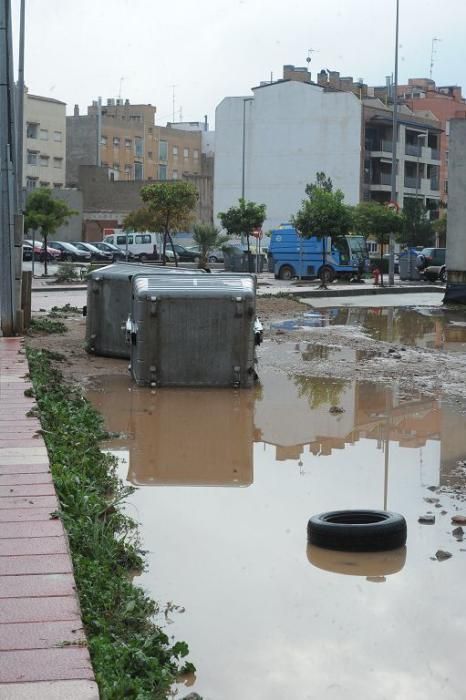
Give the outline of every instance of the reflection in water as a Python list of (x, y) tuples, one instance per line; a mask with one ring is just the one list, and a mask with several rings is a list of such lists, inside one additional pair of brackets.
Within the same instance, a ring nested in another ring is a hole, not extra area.
[[(342, 307), (315, 310), (297, 318), (272, 324), (272, 328), (290, 330), (301, 328), (313, 328), (331, 326), (356, 326), (372, 338), (378, 340), (447, 351), (466, 351), (466, 326), (464, 310), (450, 310), (439, 307), (425, 308), (402, 308), (384, 307), (366, 308), (358, 307), (346, 308)], [(324, 356), (317, 359), (326, 359)]]
[[(139, 583), (159, 601), (181, 604), (187, 612), (174, 617), (168, 633), (188, 642), (197, 671), (192, 690), (207, 699), (236, 700), (303, 700), (327, 698), (458, 700), (464, 696), (463, 643), (466, 612), (458, 603), (464, 596), (466, 556), (451, 533), (450, 518), (458, 503), (446, 493), (437, 492), (441, 509), (423, 499), (434, 495), (426, 487), (453, 480), (464, 488), (466, 469), (461, 480), (454, 468), (466, 454), (466, 418), (421, 395), (401, 396), (395, 387), (352, 381), (338, 387), (338, 405), (344, 412), (334, 414), (329, 411), (336, 398), (332, 379), (306, 382), (270, 370), (261, 372), (261, 386), (255, 391), (149, 389), (133, 387), (128, 379), (101, 379), (101, 389), (88, 395), (103, 413), (108, 429), (128, 435), (108, 443), (113, 450), (128, 450), (122, 470), (132, 482), (153, 487), (137, 489), (131, 498), (148, 554), (148, 567)], [(307, 522), (312, 513), (349, 508), (380, 508), (386, 500), (390, 509), (404, 514), (408, 523), (408, 550), (373, 555), (307, 550), (311, 566), (303, 554)], [(436, 523), (428, 528), (418, 523), (418, 516), (431, 508), (436, 511)], [(430, 559), (439, 548), (454, 553), (442, 566)], [(372, 585), (394, 574), (383, 587)], [(188, 689), (180, 684), (179, 697), (185, 697)], [(249, 488), (223, 488), (230, 485), (245, 485)]]
[(318, 568), (329, 572), (356, 576), (375, 577), (383, 577), (397, 573), (403, 569), (406, 559), (406, 547), (399, 548), (394, 550), (379, 552), (347, 552), (324, 549), (308, 543), (306, 551), (307, 557), (312, 565)]

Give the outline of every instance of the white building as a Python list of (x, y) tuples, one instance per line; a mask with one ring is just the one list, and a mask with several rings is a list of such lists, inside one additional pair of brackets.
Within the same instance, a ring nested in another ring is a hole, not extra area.
[(24, 155), (23, 184), (29, 192), (38, 187), (61, 188), (65, 186), (66, 140), (66, 104), (58, 100), (34, 95), (25, 92), (24, 101)]
[(298, 210), (305, 195), (305, 185), (315, 181), (316, 172), (321, 171), (332, 178), (335, 187), (343, 191), (348, 205), (360, 202), (362, 142), (362, 102), (351, 92), (328, 91), (318, 85), (292, 80), (286, 80), (262, 85), (252, 90), (253, 97), (227, 97), (216, 108), (214, 196), (214, 221), (218, 213), (236, 204), (243, 193), (245, 198), (267, 206), (267, 219), (263, 225), (266, 230), (288, 221)]

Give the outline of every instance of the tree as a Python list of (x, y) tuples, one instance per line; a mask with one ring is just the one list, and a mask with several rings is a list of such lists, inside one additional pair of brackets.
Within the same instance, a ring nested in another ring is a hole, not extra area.
[(446, 247), (447, 223), (447, 214), (445, 211), (445, 214), (435, 221), (432, 226), (434, 231), (438, 238), (438, 243), (440, 247)]
[(308, 198), (302, 201), (302, 206), (296, 215), (292, 217), (292, 222), (299, 234), (305, 238), (315, 237), (322, 240), (323, 256), (323, 265), (320, 272), (321, 282), (321, 287), (326, 289), (326, 283), (331, 277), (331, 271), (326, 266), (326, 243), (328, 236), (330, 238), (347, 234), (351, 226), (351, 209), (343, 203), (344, 193), (339, 189), (334, 191), (331, 179), (326, 177), (324, 173), (318, 172), (316, 176), (316, 182), (308, 184), (305, 189)]
[(399, 238), (400, 242), (412, 247), (421, 246), (426, 247), (432, 243), (434, 238), (434, 231), (431, 223), (428, 217), (427, 210), (423, 204), (422, 200), (414, 198), (409, 198), (405, 200), (402, 215), (402, 226)]
[(43, 239), (44, 261), (44, 271), (46, 276), (48, 272), (47, 261), (47, 243), (49, 236), (54, 234), (60, 226), (67, 224), (71, 216), (78, 214), (78, 212), (70, 208), (67, 203), (61, 200), (54, 198), (50, 189), (46, 188), (37, 188), (29, 194), (26, 204), (24, 219), (24, 227), (25, 231), (32, 230), (40, 233)]
[(210, 224), (197, 223), (193, 227), (193, 239), (199, 248), (200, 251), (199, 268), (205, 268), (207, 265), (209, 253), (215, 249), (222, 248), (228, 240), (228, 236), (221, 236), (218, 228)]
[(132, 212), (125, 218), (123, 225), (125, 230), (163, 232), (163, 247), (162, 256), (163, 264), (166, 264), (166, 246), (169, 241), (172, 248), (176, 266), (177, 258), (171, 234), (176, 231), (185, 230), (191, 225), (194, 214), (194, 209), (199, 196), (196, 187), (191, 183), (184, 181), (172, 181), (151, 184), (141, 187), (141, 198), (146, 205)]
[(240, 198), (238, 207), (232, 207), (226, 212), (221, 212), (217, 215), (221, 222), (223, 228), (227, 231), (228, 235), (246, 235), (247, 240), (248, 264), (250, 264), (250, 237), (254, 231), (261, 228), (266, 217), (266, 205), (257, 203)]
[(364, 202), (355, 206), (352, 213), (353, 221), (353, 230), (359, 233), (365, 237), (373, 236), (381, 246), (381, 284), (383, 287), (383, 270), (382, 266), (384, 246), (385, 242), (388, 242), (390, 233), (398, 234), (401, 230), (402, 224), (402, 218), (394, 209), (377, 202)]

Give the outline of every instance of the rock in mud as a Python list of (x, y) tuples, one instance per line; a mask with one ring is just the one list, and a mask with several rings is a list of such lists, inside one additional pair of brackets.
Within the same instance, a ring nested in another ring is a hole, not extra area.
[(456, 515), (452, 517), (452, 524), (465, 525), (466, 525), (466, 516), (458, 515)]
[(427, 514), (419, 516), (418, 521), (419, 523), (424, 524), (434, 524), (435, 522), (435, 515)]
[(428, 503), (431, 504), (439, 503), (440, 498), (429, 497), (425, 497), (423, 500)]
[(329, 413), (333, 415), (336, 415), (344, 413), (345, 411), (346, 410), (341, 407), (337, 406), (331, 406), (329, 410)]
[(464, 533), (463, 527), (459, 526), (452, 531), (453, 536), (459, 540), (460, 541), (464, 540), (463, 539)]
[(438, 561), (443, 561), (448, 559), (452, 557), (452, 553), (449, 552), (444, 550), (437, 550), (435, 556)]

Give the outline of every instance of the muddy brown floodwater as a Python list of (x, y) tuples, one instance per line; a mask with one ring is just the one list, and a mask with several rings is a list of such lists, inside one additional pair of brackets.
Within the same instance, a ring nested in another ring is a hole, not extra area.
[[(204, 700), (385, 700), (459, 700), (465, 697), (464, 666), (466, 542), (453, 533), (452, 515), (466, 512), (466, 422), (461, 403), (443, 403), (431, 383), (429, 393), (403, 388), (400, 380), (382, 383), (357, 379), (340, 370), (333, 376), (305, 376), (302, 363), (328, 363), (334, 351), (333, 365), (370, 363), (372, 346), (361, 343), (359, 360), (340, 341), (288, 336), (288, 330), (264, 346), (259, 364), (260, 384), (254, 390), (152, 390), (136, 387), (125, 375), (95, 376), (88, 397), (103, 414), (109, 430), (124, 434), (105, 445), (121, 459), (121, 476), (139, 487), (130, 499), (129, 510), (140, 522), (144, 548), (148, 549), (148, 568), (139, 581), (157, 600), (181, 605), (186, 612), (173, 612), (166, 632), (190, 643), (190, 657), (197, 668), (196, 677), (176, 688), (179, 698), (196, 691)], [(307, 547), (306, 526), (311, 514), (341, 508), (387, 508), (404, 514), (408, 524), (408, 547), (388, 553), (355, 555)], [(279, 347), (286, 356), (299, 356), (300, 366), (273, 367)], [(419, 524), (418, 517), (429, 513), (436, 517), (433, 525)], [(438, 550), (450, 551), (452, 558), (438, 560)]]

